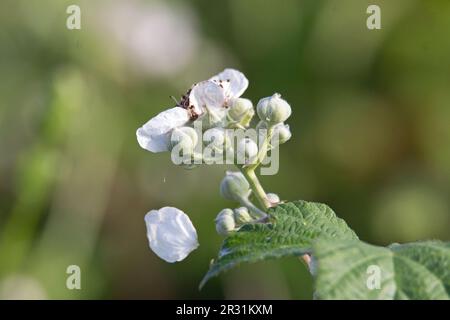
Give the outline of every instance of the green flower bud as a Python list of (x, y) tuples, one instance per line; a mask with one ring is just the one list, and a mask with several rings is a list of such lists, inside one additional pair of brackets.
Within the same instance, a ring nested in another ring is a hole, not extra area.
[(213, 128), (206, 130), (203, 134), (204, 141), (206, 147), (210, 148), (213, 152), (217, 154), (221, 154), (225, 151), (227, 147), (231, 147), (231, 142), (224, 128)]
[(248, 126), (255, 113), (252, 102), (248, 99), (241, 98), (237, 98), (234, 102), (232, 106), (228, 111), (228, 116), (231, 121), (240, 125), (244, 127)]
[(234, 217), (236, 224), (240, 225), (243, 224), (250, 222), (253, 220), (249, 213), (248, 209), (245, 207), (239, 207), (241, 208), (234, 209)]
[(223, 209), (217, 216), (215, 220), (216, 226), (216, 230), (220, 235), (225, 236), (229, 235), (230, 233), (234, 231), (236, 226), (235, 223), (233, 212), (233, 210), (226, 208), (228, 209)]
[(291, 114), (291, 107), (286, 101), (282, 99), (280, 94), (276, 93), (270, 97), (267, 97), (260, 100), (257, 105), (257, 112), (260, 119), (267, 122), (272, 125), (283, 122), (287, 120)]
[(241, 172), (234, 172), (228, 171), (222, 181), (220, 185), (220, 192), (223, 197), (228, 200), (231, 200), (239, 202), (244, 198), (248, 197), (250, 193), (250, 186), (249, 184)]
[(287, 125), (280, 123), (282, 124), (277, 125), (275, 130), (278, 135), (278, 138), (279, 144), (282, 144), (288, 141), (292, 136), (292, 134), (290, 130), (289, 125)]
[(270, 203), (275, 204), (276, 204), (280, 203), (280, 199), (278, 195), (274, 193), (267, 193), (267, 199), (268, 199)]
[(271, 142), (272, 146), (277, 146), (286, 142), (290, 139), (292, 135), (289, 128), (289, 125), (285, 125), (284, 123), (279, 123), (273, 127), (273, 133)]
[(247, 137), (242, 139), (237, 143), (237, 163), (240, 164), (247, 164), (252, 163), (258, 154), (258, 147), (256, 143), (251, 139)]
[[(273, 131), (272, 138), (271, 142), (273, 148), (288, 141), (292, 136), (289, 126), (283, 123), (279, 123), (279, 124), (274, 125), (272, 129)], [(261, 121), (257, 124), (256, 128), (260, 141), (264, 140), (266, 137), (268, 133), (268, 125), (265, 121)]]

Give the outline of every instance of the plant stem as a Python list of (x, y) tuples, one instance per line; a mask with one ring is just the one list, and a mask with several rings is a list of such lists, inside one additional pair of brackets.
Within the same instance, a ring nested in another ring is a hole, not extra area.
[(249, 183), (252, 190), (259, 203), (263, 209), (263, 210), (267, 210), (270, 206), (270, 203), (265, 192), (260, 183), (254, 171), (254, 169), (250, 168), (241, 167), (240, 169), (243, 174)]
[(255, 163), (252, 164), (247, 167), (251, 170), (255, 170), (262, 162), (266, 156), (268, 151), (268, 148), (270, 144), (272, 138), (273, 132), (273, 127), (269, 127), (267, 131), (267, 134), (265, 139), (259, 150)]
[(266, 137), (258, 153), (256, 161), (252, 164), (247, 166), (239, 167), (239, 168), (249, 183), (254, 195), (257, 199), (263, 210), (266, 210), (271, 207), (271, 204), (267, 197), (266, 193), (262, 187), (255, 173), (255, 169), (260, 165), (266, 156), (269, 147), (273, 132), (273, 127), (269, 127), (267, 133)]
[(243, 206), (247, 207), (250, 212), (251, 215), (258, 218), (258, 220), (267, 218), (267, 214), (256, 206), (246, 197), (244, 198), (242, 198), (240, 202), (242, 206)]
[[(269, 145), (271, 141), (273, 133), (273, 127), (269, 127), (266, 138), (263, 143), (258, 153), (255, 163), (251, 165), (246, 167), (244, 166), (239, 168), (249, 183), (253, 193), (264, 210), (266, 210), (272, 206), (268, 199), (266, 194), (259, 181), (255, 173), (255, 169), (261, 164), (265, 157), (267, 153)], [(310, 272), (312, 272), (311, 267), (311, 257), (309, 254), (305, 254), (300, 257), (300, 259)], [(254, 205), (247, 199), (250, 204), (250, 207)], [(262, 217), (263, 220), (266, 217)], [(248, 205), (245, 204), (243, 205), (248, 206)]]

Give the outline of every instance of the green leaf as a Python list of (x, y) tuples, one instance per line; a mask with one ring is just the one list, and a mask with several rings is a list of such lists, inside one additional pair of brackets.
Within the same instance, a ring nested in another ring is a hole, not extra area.
[(241, 227), (238, 231), (226, 238), (219, 252), (218, 258), (212, 265), (200, 284), (200, 289), (211, 278), (243, 262), (249, 263), (274, 258), (278, 258), (286, 256), (299, 256), (311, 251), (313, 241), (319, 238), (328, 239), (332, 238), (348, 240), (358, 239), (356, 235), (342, 219), (336, 217), (335, 213), (327, 206), (323, 204), (300, 201), (296, 201), (279, 205), (269, 209), (269, 223), (261, 224), (247, 224)]
[[(395, 244), (387, 248), (374, 246), (358, 241), (318, 241), (314, 247), (315, 266), (317, 266), (316, 291), (317, 297), (321, 299), (449, 299), (450, 285), (450, 243), (446, 243), (434, 241), (418, 242), (403, 245)], [(377, 276), (379, 280), (379, 286), (377, 282)]]

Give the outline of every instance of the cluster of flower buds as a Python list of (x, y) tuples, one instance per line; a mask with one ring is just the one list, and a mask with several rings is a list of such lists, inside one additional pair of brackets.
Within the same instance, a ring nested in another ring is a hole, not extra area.
[[(247, 223), (255, 223), (261, 221), (267, 217), (265, 209), (280, 203), (279, 197), (272, 193), (266, 194), (257, 188), (246, 170), (253, 170), (267, 158), (268, 151), (291, 138), (290, 128), (285, 122), (291, 115), (291, 106), (277, 93), (260, 100), (255, 109), (252, 101), (241, 97), (247, 88), (249, 83), (245, 75), (235, 69), (227, 69), (207, 80), (195, 84), (176, 102), (176, 106), (158, 114), (137, 130), (136, 134), (139, 145), (146, 150), (156, 153), (170, 151), (172, 163), (188, 168), (192, 168), (199, 164), (221, 163), (216, 159), (227, 157), (226, 164), (236, 164), (242, 172), (227, 172), (220, 185), (220, 193), (225, 199), (237, 202), (240, 206), (234, 209), (223, 209), (215, 219), (217, 233), (225, 236)], [(159, 210), (152, 210), (146, 215), (147, 233), (151, 249), (164, 260), (171, 262), (183, 260), (188, 254), (198, 246), (196, 230), (186, 214), (181, 210), (171, 207), (165, 207)], [(249, 128), (256, 113), (260, 120), (254, 129)], [(259, 199), (260, 207), (253, 204), (251, 198)], [(240, 130), (245, 131), (243, 135), (233, 134)], [(254, 136), (247, 135), (253, 129)], [(231, 153), (231, 163), (227, 161)]]
[(224, 209), (220, 211), (215, 220), (216, 226), (216, 230), (218, 234), (223, 236), (227, 236), (231, 233), (236, 230), (241, 226), (248, 223), (255, 221), (255, 217), (252, 217), (247, 207), (240, 207), (233, 210), (228, 208)]
[[(225, 176), (222, 180), (220, 186), (220, 193), (223, 198), (240, 203), (242, 206), (233, 210), (228, 208), (222, 210), (215, 219), (217, 232), (221, 235), (226, 236), (237, 229), (244, 224), (254, 222), (266, 216), (266, 213), (257, 208), (250, 200), (251, 191), (250, 186), (247, 180), (241, 172), (235, 172), (227, 171)], [(274, 205), (280, 203), (279, 197), (273, 193), (267, 193), (268, 202)]]
[(258, 102), (256, 109), (260, 121), (255, 129), (262, 133), (252, 137), (243, 135), (236, 140), (230, 136), (230, 131), (248, 129), (255, 114), (255, 109), (250, 99), (240, 98), (248, 86), (248, 79), (240, 72), (233, 69), (227, 69), (210, 79), (194, 84), (181, 99), (176, 106), (160, 113), (137, 130), (137, 139), (141, 147), (152, 152), (159, 152), (170, 151), (172, 162), (190, 169), (198, 164), (225, 163), (217, 161), (218, 157), (231, 154), (233, 163), (244, 164), (250, 164), (258, 160), (259, 148), (269, 132), (272, 139), (268, 149), (288, 141), (291, 136), (289, 126), (284, 124), (291, 113), (291, 106), (277, 93)]
[(272, 131), (271, 136), (271, 142), (270, 149), (286, 142), (290, 139), (292, 135), (289, 127), (290, 126), (284, 123), (290, 116), (292, 112), (289, 104), (283, 99), (282, 99), (280, 94), (276, 93), (269, 97), (267, 97), (260, 100), (257, 105), (257, 113), (260, 120), (256, 128), (260, 135), (259, 139), (264, 139), (264, 132)]

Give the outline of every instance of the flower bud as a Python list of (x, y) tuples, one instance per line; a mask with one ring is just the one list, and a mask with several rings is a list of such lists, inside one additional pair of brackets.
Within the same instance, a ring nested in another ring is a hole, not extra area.
[(234, 209), (234, 217), (236, 224), (240, 225), (243, 224), (250, 222), (253, 220), (249, 213), (248, 209), (245, 207), (239, 207), (241, 208)]
[(247, 137), (240, 140), (237, 145), (237, 163), (240, 164), (247, 164), (252, 163), (258, 154), (258, 147), (256, 143), (251, 139)]
[(246, 127), (249, 125), (251, 120), (255, 113), (252, 102), (248, 99), (241, 98), (237, 98), (234, 102), (232, 106), (228, 111), (228, 115), (230, 120), (241, 125), (241, 126)]
[(234, 172), (228, 171), (222, 181), (220, 185), (220, 192), (223, 197), (228, 200), (231, 200), (239, 202), (244, 198), (248, 197), (250, 190), (250, 186), (249, 184), (241, 172)]
[(280, 123), (274, 127), (274, 137), (277, 137), (278, 141), (274, 141), (274, 144), (282, 144), (286, 142), (291, 138), (292, 134), (290, 130), (289, 125), (286, 125), (282, 123)]
[(291, 114), (291, 108), (289, 104), (283, 99), (282, 99), (280, 94), (276, 93), (270, 97), (267, 97), (260, 100), (257, 105), (257, 112), (260, 119), (267, 122), (272, 125), (278, 123), (283, 122), (288, 119)]
[[(272, 129), (273, 130), (271, 142), (272, 147), (275, 147), (288, 141), (292, 136), (289, 126), (283, 123), (279, 123), (279, 124), (274, 125)], [(261, 121), (257, 124), (256, 128), (260, 141), (262, 141), (267, 138), (268, 130), (268, 125), (265, 121)]]
[(188, 127), (182, 127), (178, 128), (175, 128), (172, 132), (170, 141), (171, 151), (176, 147), (184, 152), (192, 153), (193, 150), (198, 141), (198, 137), (196, 132), (194, 128)]
[(267, 199), (268, 199), (270, 203), (275, 204), (276, 204), (280, 203), (280, 199), (278, 195), (274, 193), (267, 193)]
[(235, 222), (233, 212), (233, 210), (226, 208), (228, 209), (223, 209), (217, 216), (215, 220), (216, 226), (216, 230), (220, 235), (225, 236), (229, 235), (231, 232), (235, 230)]
[(205, 144), (206, 148), (208, 148), (208, 152), (217, 154), (222, 154), (226, 149), (225, 150), (226, 147), (231, 145), (231, 144), (224, 128), (220, 128), (216, 127), (217, 128), (212, 128), (207, 130), (203, 133), (203, 137)]

